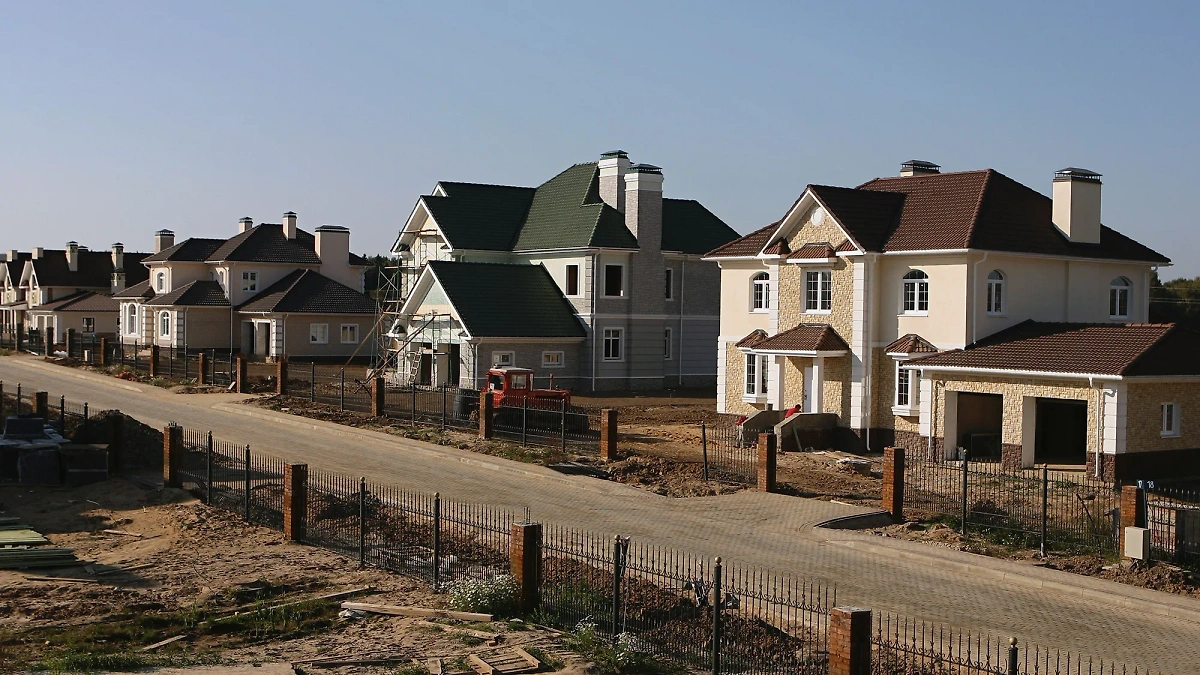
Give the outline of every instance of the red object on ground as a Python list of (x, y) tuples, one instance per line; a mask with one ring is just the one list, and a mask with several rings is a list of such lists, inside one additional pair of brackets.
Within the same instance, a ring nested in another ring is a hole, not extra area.
[(497, 367), (488, 370), (488, 391), (493, 400), (493, 405), (497, 408), (504, 406), (521, 407), (524, 401), (563, 401), (570, 406), (570, 390), (548, 389), (533, 389), (533, 373), (531, 369), (511, 367)]

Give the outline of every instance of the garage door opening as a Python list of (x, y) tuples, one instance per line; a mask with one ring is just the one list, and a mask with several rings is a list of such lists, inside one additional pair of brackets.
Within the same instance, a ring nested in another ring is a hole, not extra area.
[(1086, 401), (1043, 398), (1038, 398), (1036, 404), (1035, 463), (1085, 465), (1087, 453), (1087, 420), (1088, 414)]
[(968, 458), (975, 461), (999, 461), (1001, 454), (1001, 437), (1003, 421), (1003, 396), (995, 394), (984, 394), (960, 392), (957, 396), (957, 416), (958, 446), (966, 449)]

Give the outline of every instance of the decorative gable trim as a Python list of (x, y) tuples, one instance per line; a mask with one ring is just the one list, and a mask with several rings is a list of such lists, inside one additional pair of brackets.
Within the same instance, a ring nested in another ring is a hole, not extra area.
[(802, 225), (796, 222), (800, 216), (809, 212), (813, 206), (819, 206), (824, 210), (826, 218), (831, 218), (833, 222), (847, 239), (855, 245), (856, 249), (861, 251), (862, 247), (851, 235), (845, 226), (840, 222), (829, 208), (819, 198), (809, 185), (780, 222), (779, 226), (767, 241), (759, 255), (767, 254), (767, 250), (777, 242), (784, 241)]
[[(433, 224), (442, 240), (451, 252), (455, 250), (452, 243), (447, 237), (441, 227), (436, 221), (431, 210), (425, 200), (425, 196), (421, 196), (400, 231), (390, 251), (393, 254), (400, 254), (399, 248), (414, 226), (415, 221), (419, 213), (424, 213), (425, 217)], [(443, 197), (447, 196), (439, 183), (435, 188), (435, 196)], [(436, 194), (440, 190), (442, 194)]]
[[(431, 266), (426, 266), (414, 287), (414, 290), (401, 308), (399, 313), (410, 318), (410, 323), (415, 320), (415, 312), (424, 301), (434, 284), (441, 285)], [(463, 320), (459, 311), (455, 306), (449, 294), (443, 287), (442, 291), (451, 310), (451, 316), (457, 323), (463, 335), (468, 339), (474, 339)]]

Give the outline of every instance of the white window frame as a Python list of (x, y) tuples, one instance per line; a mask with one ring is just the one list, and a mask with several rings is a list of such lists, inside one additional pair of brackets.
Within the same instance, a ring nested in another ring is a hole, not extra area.
[[(607, 263), (603, 265), (604, 270), (604, 274), (601, 280), (602, 292), (603, 297), (610, 298), (621, 298), (626, 297), (625, 290), (625, 266), (622, 264)], [(610, 268), (619, 268), (619, 278), (620, 292), (614, 295), (609, 293), (608, 282)]]
[[(359, 324), (341, 324), (340, 329), (339, 336), (341, 344), (359, 344)], [(347, 329), (352, 329), (354, 339), (350, 340), (345, 339)]]
[(159, 337), (169, 338), (171, 335), (171, 313), (164, 310), (158, 314), (158, 321)]
[[(832, 275), (830, 270), (814, 270), (805, 272), (804, 291), (804, 312), (808, 314), (830, 314), (832, 307)], [(816, 292), (813, 298), (812, 292)]]
[(491, 354), (491, 359), (492, 367), (510, 367), (515, 366), (515, 351), (507, 350), (502, 351), (493, 351)]
[[(582, 287), (580, 271), (581, 266), (578, 264), (566, 264), (564, 271), (564, 294), (568, 297), (582, 297)], [(573, 293), (571, 289), (571, 283), (570, 273), (573, 268), (575, 271), (575, 288)]]
[[(909, 316), (927, 316), (929, 304), (929, 281), (928, 274), (922, 270), (909, 270), (902, 279), (901, 292), (901, 314)], [(911, 288), (912, 309), (909, 308), (910, 288)], [(918, 273), (923, 276), (910, 276)]]
[(1179, 406), (1177, 402), (1168, 402), (1161, 405), (1161, 425), (1160, 436), (1164, 438), (1173, 438), (1181, 436), (1181, 418)]
[[(604, 328), (602, 335), (602, 357), (605, 362), (624, 362), (623, 328)], [(616, 356), (611, 356), (610, 344), (616, 344)]]
[(674, 282), (673, 268), (668, 267), (664, 269), (665, 279), (665, 301), (672, 301), (675, 299), (673, 290)]
[(768, 272), (758, 272), (751, 278), (750, 299), (750, 311), (753, 313), (765, 313), (770, 311), (771, 280)]
[(1132, 281), (1122, 276), (1111, 280), (1109, 288), (1109, 318), (1116, 320), (1126, 320), (1130, 318), (1130, 301), (1132, 294)]
[(766, 355), (747, 353), (743, 372), (744, 376), (743, 400), (747, 402), (762, 402), (768, 394), (770, 358)]
[(986, 313), (990, 316), (1005, 316), (1005, 304), (1007, 299), (1006, 284), (1006, 276), (1001, 270), (995, 269), (990, 272), (987, 279), (986, 296)]
[(244, 270), (242, 273), (242, 292), (257, 292), (258, 288), (259, 272), (256, 270)]
[[(896, 358), (894, 382), (893, 415), (908, 417), (919, 414), (919, 408), (920, 376), (919, 371), (903, 368), (908, 357)], [(902, 382), (906, 383), (906, 391), (902, 389)]]
[(542, 368), (548, 369), (555, 368), (563, 368), (565, 365), (565, 351), (542, 351)]
[(166, 273), (162, 271), (158, 271), (155, 275), (155, 282), (156, 286), (155, 291), (159, 293), (166, 291)]
[(664, 361), (669, 361), (673, 360), (673, 329), (670, 327), (664, 327)]
[[(81, 317), (81, 329), (84, 334), (94, 334), (96, 322), (95, 317)], [(91, 322), (92, 327), (90, 331), (87, 328), (88, 322)]]
[(310, 344), (329, 344), (329, 323), (310, 323)]
[(129, 326), (122, 326), (125, 335), (134, 336), (138, 335), (138, 330), (139, 320), (138, 322), (139, 308), (137, 304), (130, 304), (126, 306), (125, 320), (127, 318)]

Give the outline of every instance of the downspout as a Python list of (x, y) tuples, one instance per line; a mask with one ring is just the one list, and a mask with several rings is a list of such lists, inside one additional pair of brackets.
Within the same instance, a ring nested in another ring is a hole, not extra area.
[(1103, 390), (1095, 385), (1093, 377), (1089, 377), (1089, 386), (1097, 391), (1096, 423), (1097, 443), (1095, 452), (1096, 456), (1094, 475), (1097, 478), (1101, 477), (1101, 465), (1103, 453)]
[[(931, 409), (929, 435), (927, 438), (927, 459), (933, 458), (933, 439), (937, 429), (937, 424), (936, 426), (938, 407), (938, 388), (939, 382), (935, 379), (931, 379)], [(921, 376), (923, 379), (924, 375), (922, 370)], [(943, 458), (945, 453), (943, 448)]]
[(676, 359), (678, 365), (679, 379), (679, 387), (683, 388), (683, 365), (685, 310), (684, 312), (686, 272), (686, 255), (681, 261), (681, 265), (679, 303), (679, 313), (680, 317), (679, 332), (679, 349), (677, 350)]
[(972, 270), (972, 328), (971, 343), (974, 344), (977, 339), (978, 291), (977, 284), (978, 266), (987, 260), (989, 255), (989, 251), (984, 251), (982, 258), (974, 263)]
[(593, 394), (596, 390), (597, 364), (597, 341), (595, 338), (596, 326), (597, 322), (596, 315), (596, 306), (597, 284), (598, 273), (597, 269), (598, 263), (598, 253), (593, 253), (592, 266), (591, 270), (592, 286), (590, 290), (590, 310), (591, 332), (590, 358), (592, 370), (591, 381), (591, 387)]

